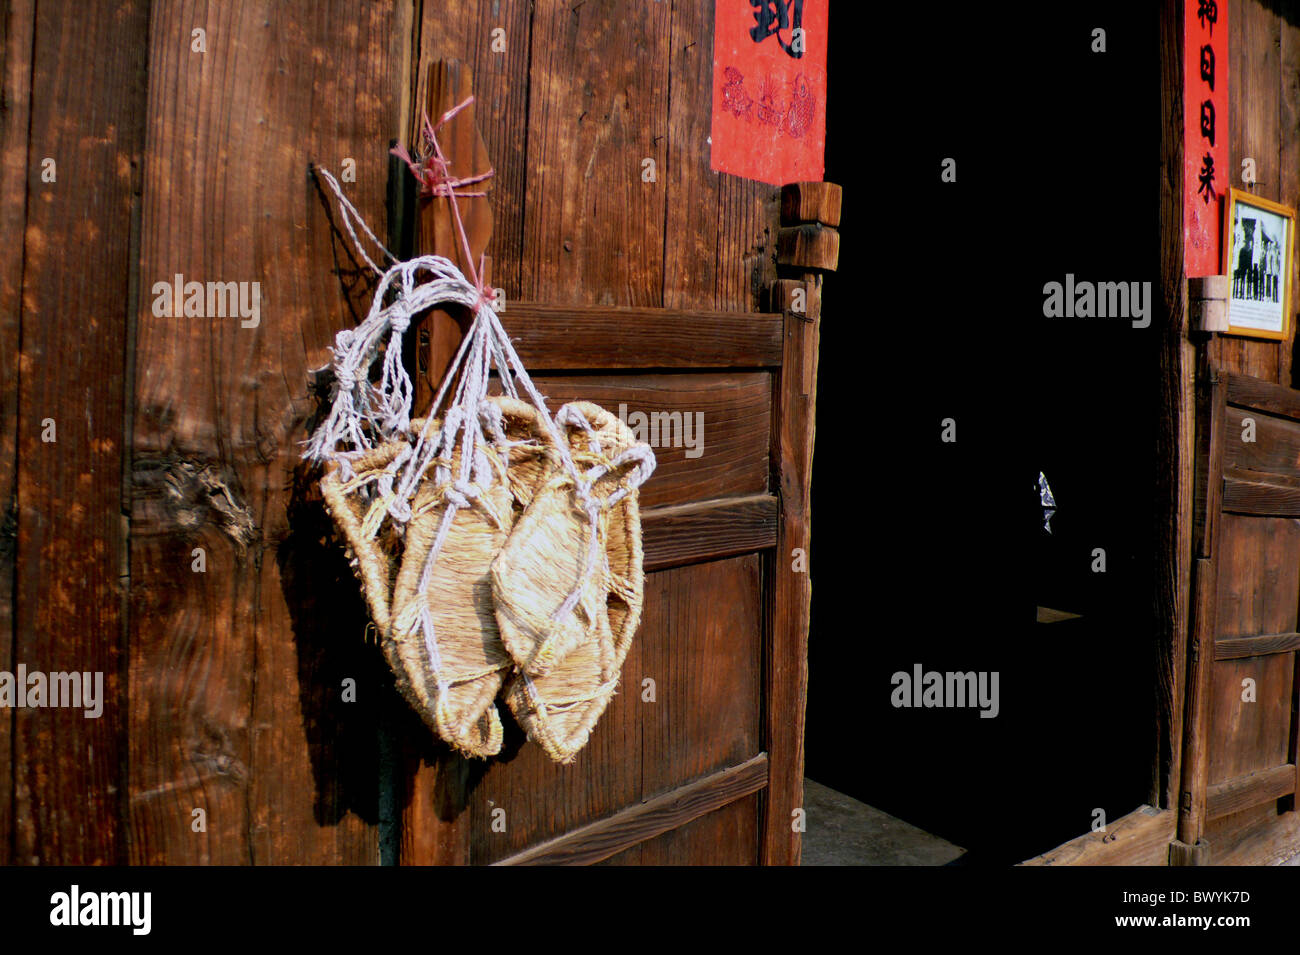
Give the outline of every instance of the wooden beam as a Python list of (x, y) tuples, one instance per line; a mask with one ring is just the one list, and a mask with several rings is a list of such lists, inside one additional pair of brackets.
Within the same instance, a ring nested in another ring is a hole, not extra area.
[(799, 235), (782, 228), (778, 244), (778, 266), (787, 271), (798, 270), (806, 291), (805, 314), (784, 313), (784, 355), (780, 372), (775, 379), (774, 438), (771, 444), (773, 476), (771, 486), (780, 489), (781, 511), (777, 543), (766, 565), (772, 593), (769, 639), (765, 663), (765, 737), (772, 762), (771, 780), (764, 805), (761, 861), (766, 865), (799, 865), (802, 840), (791, 824), (794, 811), (802, 809), (811, 591), (810, 570), (811, 516), (810, 488), (816, 423), (816, 387), (821, 311), (822, 276), (808, 269), (834, 269), (838, 255), (838, 234), (827, 226), (792, 226), (794, 230), (816, 230), (818, 236)]
[(1228, 404), (1260, 411), (1300, 421), (1300, 393), (1288, 387), (1250, 376), (1224, 373), (1222, 377), (1226, 383)]
[(1294, 517), (1300, 516), (1300, 489), (1261, 481), (1244, 480), (1239, 477), (1225, 475), (1223, 481), (1222, 510), (1227, 512), (1259, 516)]
[(1300, 632), (1283, 633), (1241, 637), (1219, 638), (1215, 644), (1215, 660), (1223, 660), (1262, 656), (1291, 651), (1300, 649)]
[[(32, 56), (36, 14), (36, 0), (21, 0), (6, 7), (0, 79), (5, 108), (0, 114), (0, 660), (7, 669), (13, 662), (17, 584), (16, 570), (17, 462), (20, 327), (22, 323), (23, 269), (29, 178), (29, 118), (31, 111)], [(0, 865), (10, 865), (13, 828), (13, 780), (9, 773), (0, 785)], [(0, 766), (13, 768), (12, 749), (15, 710), (6, 708), (0, 715)]]
[[(417, 254), (438, 254), (452, 261), (468, 278), (475, 273), (493, 232), (491, 207), (487, 196), (455, 199), (468, 241), (469, 258), (456, 230), (452, 198), (439, 196), (423, 196), (418, 199)], [(460, 344), (471, 317), (465, 309), (453, 313), (435, 309), (416, 331), (422, 344), (427, 339), (426, 359), (415, 383), (414, 416), (424, 415)], [(476, 122), (476, 103), (471, 103), (438, 130), (439, 143), (447, 160), (448, 175), (454, 178), (472, 177), (492, 169), (488, 151)], [(448, 59), (433, 62), (428, 69), (427, 98), (424, 106), (429, 122), (436, 125), (442, 115), (474, 94), (470, 69), (458, 61)], [(414, 115), (410, 142), (419, 144), (422, 115)], [(466, 192), (487, 191), (491, 180), (465, 187)], [(490, 280), (490, 274), (481, 276), (486, 286)]]
[(1213, 819), (1279, 799), (1292, 794), (1296, 791), (1297, 770), (1294, 764), (1287, 763), (1282, 766), (1234, 778), (1208, 787), (1206, 818)]
[(1204, 435), (1204, 463), (1196, 478), (1195, 511), (1200, 523), (1200, 548), (1192, 567), (1192, 610), (1186, 655), (1186, 689), (1183, 716), (1183, 749), (1180, 773), (1178, 841), (1195, 848), (1203, 835), (1209, 760), (1209, 717), (1215, 636), (1217, 624), (1217, 531), (1221, 500), (1224, 451), (1224, 426), (1227, 390), (1224, 382), (1209, 369), (1199, 383), (1197, 422)]
[[(469, 864), (470, 829), (466, 815), (469, 762), (444, 746), (430, 747), (426, 727), (414, 725), (403, 743), (403, 760), (407, 775), (398, 858), (403, 865)], [(455, 227), (451, 198), (426, 196), (418, 199), (416, 253), (442, 255), (455, 263), (468, 278), (476, 267), (492, 233), (491, 209), (486, 197), (457, 199), (469, 247), (468, 260)], [(434, 309), (420, 326), (411, 326), (425, 359), (422, 369), (417, 362), (415, 408), (422, 412), (427, 409), (460, 344), (469, 317), (466, 310), (456, 314)], [(476, 106), (472, 103), (439, 129), (438, 137), (451, 177), (469, 177), (490, 169), (490, 159), (475, 120)], [(431, 123), (474, 93), (469, 68), (455, 60), (438, 60), (429, 65), (424, 111)], [(423, 118), (416, 113), (408, 143), (420, 143), (418, 126)], [(474, 185), (467, 191), (484, 191), (486, 186)]]
[(1025, 866), (1167, 865), (1168, 846), (1175, 834), (1177, 823), (1175, 812), (1145, 805), (1110, 824), (1101, 832), (1092, 832), (1069, 841), (1054, 849), (1021, 863)]
[(801, 182), (784, 185), (781, 194), (781, 219), (787, 223), (819, 223), (835, 228), (840, 224), (842, 204), (842, 186), (827, 182)]
[(804, 269), (832, 271), (837, 269), (839, 252), (839, 235), (837, 230), (816, 223), (806, 223), (781, 228), (778, 233), (778, 263)]
[(642, 515), (644, 566), (647, 572), (687, 564), (728, 557), (770, 548), (776, 546), (779, 515), (779, 499), (774, 495), (758, 494), (647, 509)]
[(1277, 865), (1300, 854), (1300, 813), (1288, 812), (1252, 826), (1234, 836), (1230, 845), (1223, 846), (1215, 855), (1212, 863), (1223, 866), (1266, 866)]
[(782, 323), (780, 315), (694, 310), (678, 311), (650, 308), (572, 306), (509, 302), (500, 320), (524, 364), (532, 372), (575, 369), (737, 368), (779, 367), (782, 359)]
[(1160, 209), (1158, 312), (1154, 330), (1156, 439), (1153, 506), (1155, 510), (1153, 552), (1155, 563), (1152, 611), (1157, 705), (1150, 804), (1164, 808), (1175, 807), (1181, 778), (1182, 736), (1190, 578), (1194, 445), (1193, 371), (1195, 366), (1194, 349), (1188, 339), (1185, 292), (1183, 217), (1183, 0), (1161, 0), (1159, 36), (1160, 104), (1160, 158), (1152, 177), (1157, 178)]
[(744, 763), (724, 770), (580, 828), (501, 860), (493, 865), (585, 865), (601, 861), (651, 838), (680, 827), (710, 812), (760, 790), (768, 785), (769, 763), (767, 754), (761, 753)]

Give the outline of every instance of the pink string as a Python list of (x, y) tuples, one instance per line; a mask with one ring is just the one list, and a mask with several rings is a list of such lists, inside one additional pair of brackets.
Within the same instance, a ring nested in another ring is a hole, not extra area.
[(465, 187), (482, 182), (493, 176), (495, 171), (490, 167), (486, 172), (464, 177), (454, 177), (450, 174), (449, 163), (442, 151), (435, 132), (473, 102), (475, 97), (470, 96), (459, 104), (444, 112), (436, 124), (430, 124), (427, 113), (422, 115), (422, 138), (426, 141), (429, 152), (414, 159), (402, 145), (393, 148), (390, 152), (405, 162), (420, 185), (419, 194), (423, 197), (441, 197), (450, 200), (455, 227), (476, 294), (473, 311), (495, 302), (495, 290), (485, 288), (481, 276), (486, 264), (481, 256), (476, 268), (456, 198), (486, 197), (487, 191), (465, 191)]

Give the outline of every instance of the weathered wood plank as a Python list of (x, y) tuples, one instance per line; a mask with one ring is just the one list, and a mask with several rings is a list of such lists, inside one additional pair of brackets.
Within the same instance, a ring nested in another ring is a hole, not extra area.
[(1213, 819), (1259, 805), (1275, 801), (1295, 792), (1296, 778), (1296, 765), (1288, 763), (1274, 768), (1232, 778), (1210, 786), (1207, 795), (1207, 818)]
[(670, 94), (667, 148), (668, 160), (663, 175), (668, 205), (664, 247), (663, 302), (667, 308), (711, 308), (750, 311), (760, 308), (761, 293), (775, 275), (775, 237), (778, 226), (778, 190), (768, 185), (711, 170), (711, 103), (714, 15), (710, 3), (674, 3), (669, 51)]
[(1201, 839), (1205, 821), (1205, 807), (1211, 728), (1208, 722), (1211, 705), (1213, 660), (1211, 650), (1215, 633), (1218, 565), (1214, 557), (1198, 557), (1193, 564), (1192, 592), (1193, 606), (1187, 649), (1189, 669), (1186, 686), (1184, 738), (1178, 811), (1178, 841), (1194, 847)]
[(752, 866), (757, 865), (762, 794), (760, 790), (621, 852), (598, 864), (614, 866), (636, 865), (641, 866)]
[(779, 367), (782, 355), (782, 326), (779, 314), (623, 308), (605, 308), (510, 303), (501, 320), (524, 364), (532, 371), (583, 369), (728, 368)]
[(1052, 850), (1021, 863), (1025, 866), (1096, 865), (1138, 865), (1159, 866), (1168, 864), (1169, 844), (1175, 836), (1176, 816), (1172, 810), (1161, 810), (1145, 804), (1127, 815), (1109, 824), (1103, 832), (1091, 832), (1063, 844)]
[(1279, 815), (1264, 808), (1258, 820), (1236, 832), (1231, 840), (1220, 845), (1216, 843), (1212, 864), (1226, 866), (1257, 866), (1278, 865), (1300, 853), (1300, 813), (1290, 812)]
[(1194, 441), (1194, 353), (1186, 332), (1183, 211), (1183, 24), (1181, 0), (1161, 0), (1159, 21), (1160, 105), (1160, 159), (1157, 171), (1160, 214), (1160, 259), (1156, 354), (1156, 408), (1157, 416), (1153, 505), (1155, 510), (1153, 632), (1156, 673), (1156, 749), (1149, 803), (1167, 809), (1176, 805), (1181, 778), (1183, 710), (1192, 542), (1195, 450)]
[(1283, 518), (1262, 518), (1225, 513), (1219, 540), (1219, 568), (1218, 615), (1213, 635), (1216, 640), (1227, 638), (1297, 631), (1296, 582), (1290, 569), (1300, 566), (1300, 522)]
[[(475, 94), (475, 117), (495, 174), (484, 184), (493, 210), (493, 235), (486, 252), (491, 258), (492, 284), (503, 289), (510, 307), (520, 295), (528, 138), (524, 133), (528, 123), (529, 63), (532, 29), (532, 5), (518, 0), (441, 0), (437, 3), (419, 3), (418, 46), (411, 75), (411, 103), (426, 102), (428, 67), (435, 60), (458, 59), (473, 73)], [(419, 120), (418, 108), (412, 111), (412, 120)]]
[[(1289, 762), (1289, 751), (1294, 663), (1292, 656), (1283, 654), (1225, 660), (1214, 663), (1212, 698), (1209, 722), (1211, 733), (1207, 783), (1212, 786)], [(1246, 679), (1254, 681), (1252, 699), (1247, 694)]]
[(761, 494), (649, 509), (642, 513), (642, 522), (645, 568), (649, 571), (756, 551), (776, 546), (779, 515), (779, 499), (773, 495)]
[(1296, 462), (1300, 460), (1300, 422), (1250, 409), (1229, 405), (1225, 412), (1224, 436), (1225, 450), (1225, 467), (1240, 471), (1260, 472), (1264, 480), (1269, 480), (1268, 475), (1296, 475)]
[[(346, 579), (337, 548), (308, 530), (325, 526), (309, 477), (297, 468), (307, 420), (317, 409), (309, 370), (323, 366), (341, 318), (368, 306), (363, 270), (331, 224), (337, 216), (306, 173), (314, 161), (339, 174), (346, 158), (355, 160), (356, 180), (342, 185), (368, 222), (382, 229), (388, 169), (387, 142), (397, 135), (409, 35), (392, 7), (323, 4), (308, 18), (278, 4), (255, 2), (234, 7), (158, 4), (152, 9), (149, 50), (148, 155), (144, 188), (133, 451), (130, 798), (131, 860), (152, 863), (371, 863), (376, 861), (376, 683), (373, 648), (361, 643), (365, 620), (360, 601), (344, 602), (335, 583)], [(178, 273), (195, 282), (259, 283), (257, 318), (155, 314), (150, 299)], [(206, 30), (207, 53), (191, 51), (191, 29)], [(344, 677), (357, 679), (357, 703), (342, 701)], [(193, 831), (193, 809), (205, 809), (206, 832)], [(199, 547), (207, 566), (194, 570)]]
[(667, 195), (663, 182), (668, 116), (668, 75), (671, 3), (646, 4), (631, 18), (616, 0), (588, 0), (577, 5), (550, 0), (535, 6), (533, 32), (547, 43), (534, 44), (530, 66), (527, 195), (521, 300), (542, 302), (658, 306), (664, 302), (664, 236)]
[[(1279, 200), (1281, 193), (1281, 141), (1279, 122), (1282, 107), (1280, 71), (1281, 26), (1278, 14), (1256, 0), (1231, 0), (1229, 7), (1229, 154), (1234, 159), (1219, 187), (1224, 191), (1229, 184), (1240, 186), (1240, 158), (1249, 157), (1256, 159), (1257, 184), (1251, 191), (1267, 199)], [(1281, 371), (1280, 346), (1276, 342), (1233, 336), (1216, 335), (1210, 346), (1211, 358), (1224, 370), (1277, 382)]]
[(746, 762), (699, 780), (638, 805), (629, 807), (608, 818), (574, 830), (566, 834), (495, 863), (499, 865), (554, 864), (589, 864), (603, 860), (636, 844), (682, 826), (703, 815), (762, 789), (768, 782), (768, 759), (766, 754), (759, 754)]
[(1245, 409), (1253, 409), (1280, 416), (1300, 420), (1300, 398), (1296, 391), (1287, 386), (1249, 376), (1225, 372), (1221, 374), (1227, 389), (1227, 403)]
[[(1290, 22), (1285, 15), (1279, 18), (1279, 81), (1279, 201), (1294, 208), (1300, 208), (1300, 25)], [(1296, 328), (1294, 318), (1290, 323), (1288, 339), (1279, 344), (1279, 384), (1289, 387), (1292, 383), (1292, 367)], [(1289, 281), (1292, 296), (1300, 293), (1300, 258), (1291, 254), (1285, 280)], [(1293, 297), (1292, 313), (1296, 311)]]
[[(14, 774), (14, 861), (54, 864), (111, 864), (125, 861), (120, 806), (123, 716), (121, 578), (125, 556), (120, 485), (125, 450), (124, 409), (132, 267), (131, 222), (144, 136), (143, 70), (148, 11), (142, 2), (90, 6), (71, 17), (57, 7), (38, 7), (32, 35), (30, 137), (32, 155), (20, 181), (31, 190), (24, 235), (18, 394), (17, 555), (14, 662), (43, 672), (71, 671), (102, 675), (102, 716), (88, 720), (81, 708), (16, 709), (11, 757)], [(48, 156), (56, 161), (57, 183), (39, 184), (39, 159)], [(94, 268), (71, 265), (68, 250), (93, 250)]]
[(639, 492), (640, 505), (645, 508), (768, 491), (773, 377), (768, 371), (722, 373), (601, 375), (556, 377), (540, 376), (534, 380), (553, 413), (564, 403), (579, 399), (593, 402), (623, 418), (640, 439), (650, 442), (657, 460), (657, 470)]
[(810, 223), (780, 228), (778, 235), (778, 262), (800, 268), (833, 271), (837, 268), (839, 255), (839, 232), (818, 223)]
[(1225, 477), (1223, 484), (1223, 512), (1254, 516), (1300, 517), (1300, 488), (1281, 486), (1276, 484)]
[(1246, 637), (1222, 638), (1217, 640), (1215, 646), (1215, 659), (1220, 660), (1269, 655), (1300, 649), (1300, 633), (1288, 632)]
[[(23, 281), (23, 257), (29, 182), (39, 177), (39, 169), (33, 169), (28, 142), (35, 0), (19, 0), (10, 4), (0, 22), (0, 94), (6, 107), (0, 113), (0, 660), (8, 670), (13, 661), (16, 594), (15, 585), (19, 351)], [(0, 781), (0, 866), (11, 863), (13, 778)], [(13, 711), (0, 712), (0, 766), (12, 766)]]
[(842, 188), (839, 184), (824, 182), (787, 183), (781, 190), (781, 221), (786, 224), (803, 223), (820, 223), (835, 229), (840, 224), (842, 205)]
[[(765, 684), (766, 746), (772, 761), (772, 776), (764, 810), (762, 863), (769, 865), (799, 865), (802, 841), (791, 825), (793, 811), (802, 807), (808, 640), (811, 597), (811, 514), (810, 486), (815, 430), (816, 365), (820, 322), (785, 314), (785, 356), (778, 386), (779, 403), (774, 423), (773, 464), (781, 497), (781, 520), (776, 547), (767, 564), (772, 595)], [(799, 375), (807, 387), (807, 392), (789, 379), (790, 374)], [(798, 550), (804, 561), (796, 562)]]
[[(760, 556), (748, 555), (647, 574), (642, 622), (622, 670), (620, 688), (573, 765), (551, 763), (539, 746), (526, 744), (510, 720), (503, 757), (487, 766), (471, 792), (472, 860), (476, 865), (493, 862), (702, 777), (742, 762), (761, 750), (762, 595), (759, 588)], [(503, 810), (503, 829), (492, 825), (497, 810)]]

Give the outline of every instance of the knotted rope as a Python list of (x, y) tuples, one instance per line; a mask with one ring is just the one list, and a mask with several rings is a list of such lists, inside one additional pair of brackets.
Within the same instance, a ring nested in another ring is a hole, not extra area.
[[(472, 102), (472, 97), (442, 115), (437, 124), (423, 123), (427, 152), (414, 160), (401, 146), (394, 150), (420, 182), (422, 194), (445, 197), (451, 204), (455, 228), (472, 280), (446, 257), (428, 254), (400, 262), (384, 247), (346, 196), (334, 176), (319, 166), (314, 169), (336, 196), (345, 227), (358, 251), (379, 278), (368, 315), (356, 328), (338, 331), (331, 351), (335, 388), (329, 414), (306, 443), (305, 458), (318, 462), (337, 462), (343, 482), (352, 482), (354, 464), (381, 443), (410, 439), (413, 385), (401, 361), (401, 342), (414, 317), (431, 308), (457, 304), (470, 309), (472, 322), (440, 385), (414, 444), (401, 449), (374, 480), (355, 482), (357, 491), (375, 496), (365, 529), (374, 534), (385, 517), (403, 528), (412, 518), (412, 502), (426, 472), (432, 467), (435, 485), (443, 490), (446, 508), (420, 577), (420, 593), (426, 595), (433, 570), (457, 511), (482, 502), (484, 492), (501, 478), (479, 448), (492, 446), (505, 460), (510, 448), (502, 429), (499, 409), (486, 400), (491, 371), (496, 368), (505, 393), (517, 399), (521, 389), (536, 410), (589, 524), (591, 544), (576, 586), (552, 616), (559, 622), (573, 612), (599, 559), (599, 515), (648, 479), (655, 466), (653, 452), (643, 444), (626, 449), (613, 463), (580, 470), (567, 441), (526, 371), (496, 313), (493, 295), (482, 286), (481, 270), (475, 268), (456, 198), (485, 195), (463, 189), (493, 176), (492, 170), (465, 178), (452, 178), (436, 130)], [(447, 692), (433, 620), (426, 600), (418, 621), (443, 699)], [(593, 484), (616, 467), (634, 465), (622, 487), (602, 500), (593, 493)], [(382, 271), (364, 250), (352, 220), (393, 265)], [(561, 419), (561, 424), (584, 429), (593, 451), (600, 452), (595, 432), (579, 412)], [(371, 385), (371, 372), (382, 346), (383, 353), (378, 385)], [(460, 465), (451, 474), (458, 444)], [(448, 391), (460, 377), (448, 403)]]

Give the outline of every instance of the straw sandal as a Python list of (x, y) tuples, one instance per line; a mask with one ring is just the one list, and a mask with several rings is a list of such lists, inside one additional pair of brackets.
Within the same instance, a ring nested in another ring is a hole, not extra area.
[(554, 761), (570, 762), (587, 741), (593, 727), (615, 692), (620, 670), (641, 617), (644, 579), (637, 487), (654, 466), (652, 454), (617, 417), (589, 402), (575, 402), (562, 408), (555, 419), (567, 438), (571, 460), (583, 470), (579, 483), (563, 468), (555, 465), (517, 523), (491, 568), (493, 598), (502, 641), (520, 670), (506, 688), (507, 703), (531, 739), (537, 741)]
[[(531, 497), (533, 486), (550, 467), (543, 427), (531, 405), (508, 398), (488, 398), (480, 409), (497, 440), (477, 443), (472, 483), (458, 495), (452, 481), (440, 483), (426, 475), (415, 495), (403, 553), (394, 585), (391, 620), (383, 642), (399, 690), (443, 739), (466, 755), (485, 758), (500, 751), (504, 732), (494, 701), (514, 661), (499, 640), (489, 569), (523, 509), (520, 497)], [(441, 549), (431, 566), (428, 559), (438, 534), (444, 534)], [(451, 474), (459, 473), (459, 447), (448, 463)], [(443, 528), (451, 502), (457, 504), (448, 526)], [(412, 422), (413, 431), (424, 424)]]

